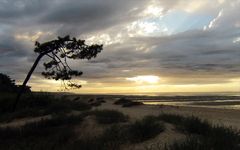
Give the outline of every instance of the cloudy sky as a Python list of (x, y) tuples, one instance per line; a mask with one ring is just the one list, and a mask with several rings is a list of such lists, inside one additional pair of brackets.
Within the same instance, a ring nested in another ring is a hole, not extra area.
[[(83, 76), (75, 81), (82, 84), (83, 88), (72, 91), (79, 93), (134, 93), (157, 92), (198, 92), (233, 91), (240, 91), (240, 0), (121, 0), (0, 0), (0, 72), (10, 75), (16, 82), (20, 84), (37, 56), (33, 51), (35, 40), (42, 42), (51, 40), (59, 36), (69, 35), (84, 39), (89, 43), (95, 43), (104, 44), (104, 48), (103, 52), (99, 54), (97, 58), (89, 61), (72, 61), (70, 65), (75, 69), (83, 70)], [(29, 84), (33, 90), (52, 91), (56, 91), (60, 89), (61, 82), (45, 79), (40, 75), (43, 70), (42, 61), (34, 73)]]

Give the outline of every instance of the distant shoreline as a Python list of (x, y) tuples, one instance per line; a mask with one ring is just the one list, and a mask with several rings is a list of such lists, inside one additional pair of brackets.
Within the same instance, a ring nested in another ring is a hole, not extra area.
[(51, 93), (55, 94), (78, 95), (95, 95), (102, 96), (106, 95), (111, 96), (147, 96), (151, 97), (160, 96), (240, 96), (240, 91), (234, 92), (157, 92), (149, 93), (151, 92), (145, 93), (75, 93), (70, 91), (62, 92), (54, 92), (36, 91), (32, 91), (35, 93)]

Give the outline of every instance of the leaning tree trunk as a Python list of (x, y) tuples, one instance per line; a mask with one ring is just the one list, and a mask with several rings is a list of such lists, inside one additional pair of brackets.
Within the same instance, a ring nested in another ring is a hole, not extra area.
[(15, 111), (18, 103), (20, 99), (22, 94), (24, 93), (27, 83), (29, 80), (31, 76), (34, 71), (40, 60), (43, 56), (45, 54), (39, 54), (39, 55), (36, 59), (33, 65), (27, 75), (21, 87), (20, 86), (20, 91), (19, 89), (18, 94), (14, 103), (13, 107), (13, 111)]

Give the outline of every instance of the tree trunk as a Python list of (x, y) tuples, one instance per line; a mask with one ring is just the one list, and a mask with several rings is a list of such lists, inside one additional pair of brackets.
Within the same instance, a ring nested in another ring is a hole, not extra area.
[(40, 60), (44, 55), (45, 54), (39, 54), (39, 55), (35, 61), (33, 65), (27, 75), (21, 87), (20, 86), (20, 91), (19, 89), (18, 94), (16, 98), (15, 102), (13, 106), (13, 112), (15, 111), (18, 103), (20, 99), (22, 94), (23, 94), (26, 87), (27, 83), (29, 80), (31, 76), (34, 71)]

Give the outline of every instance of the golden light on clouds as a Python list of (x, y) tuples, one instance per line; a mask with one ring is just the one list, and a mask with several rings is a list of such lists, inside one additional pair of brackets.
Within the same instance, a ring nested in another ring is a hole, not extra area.
[(149, 15), (152, 16), (158, 16), (158, 17), (162, 15), (163, 9), (163, 8), (157, 6), (151, 5), (149, 5), (145, 10), (143, 14), (147, 16)]
[[(83, 80), (77, 80), (77, 82), (83, 85), (83, 87), (79, 89), (67, 91), (65, 92), (83, 93), (87, 93), (114, 94), (118, 93), (131, 94), (156, 93), (163, 92), (228, 92), (226, 91), (238, 92), (240, 89), (240, 78), (233, 79), (228, 82), (224, 83), (206, 84), (170, 84), (166, 83), (165, 79), (157, 76), (151, 75), (147, 75), (143, 76), (137, 76), (124, 79), (128, 81), (130, 81), (124, 84), (112, 83), (108, 83), (90, 82)], [(60, 90), (62, 85), (60, 81), (50, 80), (45, 79), (43, 80), (36, 80), (32, 81), (29, 85), (32, 87), (32, 90), (37, 91), (47, 91), (56, 92)]]
[(195, 12), (196, 11), (206, 6), (207, 4), (208, 6), (208, 1), (201, 0), (203, 1), (192, 1), (187, 4), (186, 3), (184, 7), (183, 5), (185, 11), (189, 13)]
[(33, 34), (27, 33), (29, 32), (22, 34), (16, 34), (15, 37), (16, 39), (21, 40), (25, 40), (34, 42), (40, 38), (42, 36), (46, 34), (46, 35), (50, 35), (53, 33), (49, 32), (45, 32), (47, 33), (40, 31), (37, 32)]

